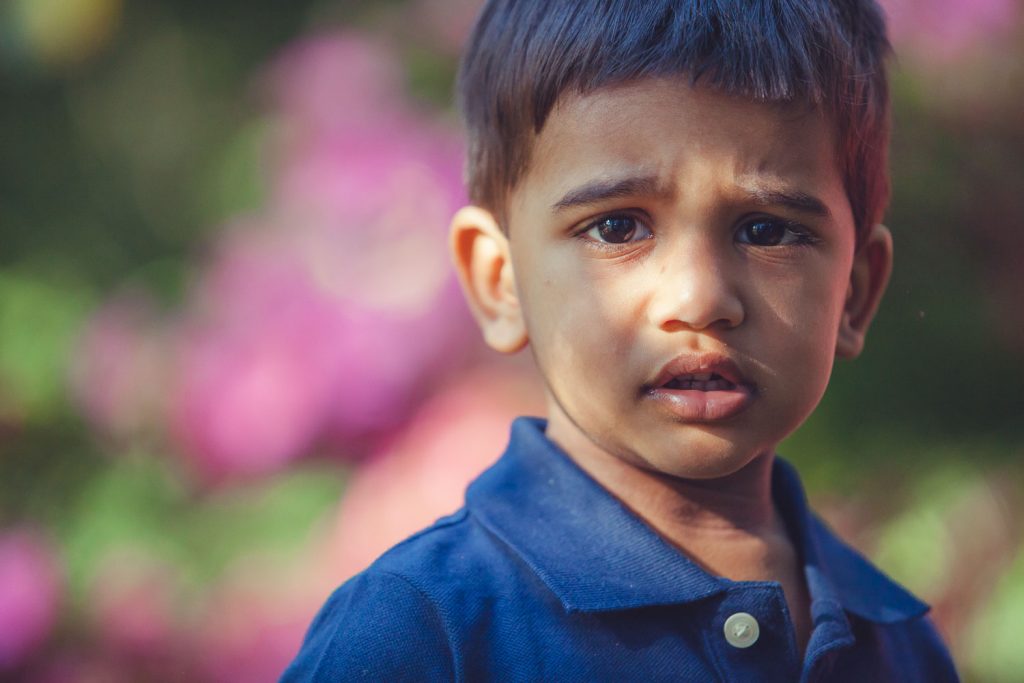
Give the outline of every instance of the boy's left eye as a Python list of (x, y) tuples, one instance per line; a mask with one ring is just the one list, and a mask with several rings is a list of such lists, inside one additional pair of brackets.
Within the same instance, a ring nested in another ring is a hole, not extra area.
[(737, 230), (736, 237), (740, 243), (769, 247), (812, 243), (814, 239), (810, 233), (801, 226), (790, 222), (776, 219), (755, 219), (744, 224)]
[(592, 223), (584, 233), (588, 237), (597, 242), (605, 244), (625, 244), (650, 238), (652, 234), (651, 230), (641, 221), (636, 217), (626, 214), (617, 214), (603, 217)]

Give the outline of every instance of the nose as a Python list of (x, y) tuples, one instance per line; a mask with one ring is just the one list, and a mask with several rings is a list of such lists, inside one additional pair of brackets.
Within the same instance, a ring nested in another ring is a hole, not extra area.
[(691, 243), (668, 256), (662, 265), (649, 310), (652, 323), (665, 331), (674, 331), (683, 329), (702, 330), (717, 327), (728, 329), (740, 325), (746, 315), (733, 270), (729, 268), (728, 255), (718, 253), (713, 245)]

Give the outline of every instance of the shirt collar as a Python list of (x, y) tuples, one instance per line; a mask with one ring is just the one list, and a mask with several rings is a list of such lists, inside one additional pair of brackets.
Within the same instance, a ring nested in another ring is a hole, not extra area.
[[(483, 525), (521, 557), (569, 611), (599, 611), (693, 602), (724, 592), (736, 583), (710, 575), (663, 539), (586, 474), (544, 435), (545, 421), (535, 418), (519, 418), (513, 423), (510, 443), (501, 459), (473, 483), (467, 491), (467, 506)], [(841, 542), (810, 513), (796, 470), (777, 457), (773, 470), (773, 495), (801, 553), (812, 600), (835, 600), (847, 610), (873, 622), (890, 623), (919, 616), (929, 608), (874, 568), (866, 559)]]

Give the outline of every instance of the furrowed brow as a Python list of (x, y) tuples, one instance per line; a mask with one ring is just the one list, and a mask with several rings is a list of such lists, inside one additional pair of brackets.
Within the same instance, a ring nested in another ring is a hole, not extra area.
[(831, 212), (826, 204), (821, 200), (811, 195), (798, 191), (782, 190), (764, 187), (750, 187), (745, 189), (749, 196), (756, 204), (767, 207), (774, 206), (783, 206), (799, 212), (823, 218), (831, 218)]
[(571, 190), (552, 206), (552, 211), (556, 213), (571, 208), (591, 205), (609, 200), (632, 196), (644, 195), (648, 196), (665, 194), (656, 176), (637, 176), (608, 180), (600, 180), (587, 183)]

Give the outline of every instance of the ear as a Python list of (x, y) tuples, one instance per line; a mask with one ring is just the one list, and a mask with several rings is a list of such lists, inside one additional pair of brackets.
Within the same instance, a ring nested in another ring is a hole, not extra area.
[(490, 212), (477, 206), (465, 206), (453, 216), (450, 232), (450, 247), (453, 260), (464, 294), (488, 345), (501, 353), (514, 353), (526, 345), (528, 338), (515, 285), (514, 273), (510, 255), (508, 239)]
[(837, 338), (836, 356), (851, 359), (857, 357), (863, 349), (866, 334), (888, 283), (893, 261), (893, 245), (890, 231), (883, 224), (876, 224), (854, 255), (849, 287)]

